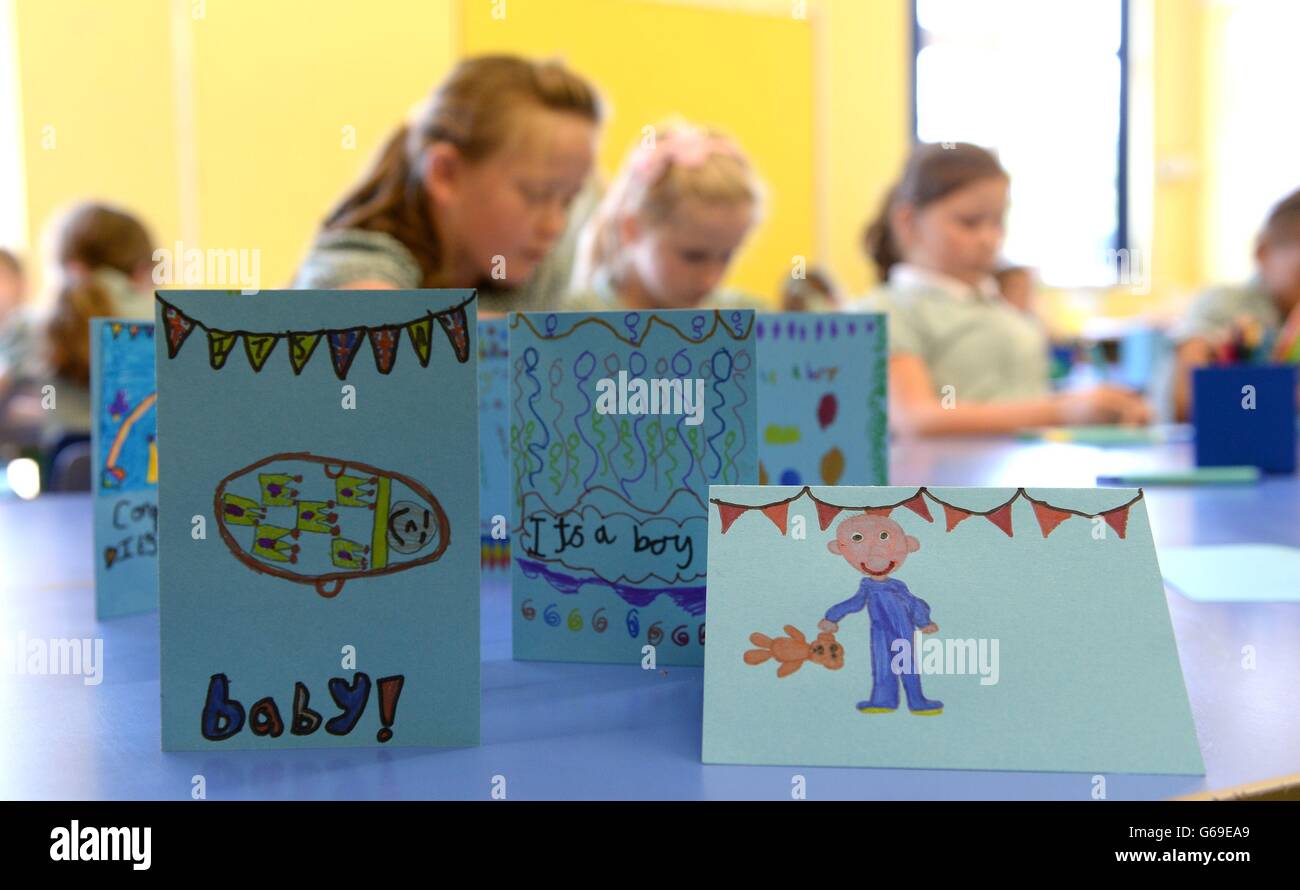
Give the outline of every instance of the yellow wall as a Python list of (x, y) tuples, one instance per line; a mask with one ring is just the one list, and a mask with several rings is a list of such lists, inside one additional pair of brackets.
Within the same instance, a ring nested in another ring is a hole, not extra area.
[(1204, 6), (1201, 0), (1154, 0), (1154, 149), (1155, 177), (1151, 269), (1153, 288), (1161, 293), (1174, 293), (1198, 286), (1202, 281), (1202, 233), (1204, 154), (1202, 114), (1204, 63)]
[(859, 296), (876, 278), (861, 250), (863, 225), (874, 215), (885, 193), (900, 171), (911, 145), (911, 4), (905, 0), (866, 0), (846, 3), (841, 0), (825, 0), (820, 4), (818, 68), (825, 124), (822, 130), (825, 162), (818, 189), (824, 198), (827, 260), (845, 294)]
[(207, 247), (260, 249), (262, 286), (286, 286), (322, 218), (412, 106), (429, 93), (453, 63), (452, 10), (447, 0), (359, 6), (351, 0), (208, 0), (203, 19), (181, 15), (182, 40), (191, 43), (190, 79), (193, 113), (192, 140), (198, 212), (186, 235)]
[[(172, 239), (179, 233), (177, 142), (174, 101), (171, 86), (170, 24), (164, 3), (139, 0), (108, 4), (94, 0), (58, 0), (54, 2), (20, 2), (13, 8), (18, 57), (27, 207), (28, 242), (35, 250), (51, 214), (73, 200), (92, 198), (128, 205), (149, 221), (157, 239)], [(39, 282), (41, 268), (32, 262), (33, 277)]]

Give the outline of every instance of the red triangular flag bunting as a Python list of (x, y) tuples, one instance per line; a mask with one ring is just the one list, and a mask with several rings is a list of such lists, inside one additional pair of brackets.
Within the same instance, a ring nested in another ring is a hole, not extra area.
[(1012, 515), (1011, 510), (1013, 501), (1008, 503), (994, 511), (986, 515), (986, 518), (1000, 529), (1009, 537), (1013, 537), (1012, 522)]
[(832, 520), (841, 512), (841, 508), (833, 505), (815, 501), (820, 529), (823, 530), (827, 529)]
[(962, 521), (972, 515), (965, 511), (958, 509), (947, 504), (943, 504), (946, 522), (946, 530), (951, 531)]
[(908, 508), (928, 522), (933, 522), (933, 518), (922, 494), (919, 490), (916, 495), (904, 502), (902, 505)]
[(783, 502), (761, 508), (763, 513), (774, 523), (784, 536), (787, 531), (787, 521), (789, 502)]
[(1110, 511), (1102, 514), (1106, 522), (1114, 529), (1121, 539), (1125, 539), (1127, 522), (1129, 511), (1129, 505), (1125, 507)]
[(163, 319), (167, 335), (169, 358), (175, 359), (183, 343), (194, 328), (194, 322), (174, 307), (164, 303)]
[(1056, 527), (1072, 515), (1068, 512), (1058, 510), (1047, 505), (1031, 501), (1033, 509), (1040, 526), (1044, 538), (1047, 538)]
[(721, 519), (721, 531), (724, 535), (732, 524), (747, 508), (743, 506), (718, 502), (718, 507)]
[(469, 352), (469, 341), (467, 325), (467, 317), (463, 307), (458, 307), (437, 314), (437, 317), (448, 337), (452, 345), (459, 362), (463, 363), (468, 360)]

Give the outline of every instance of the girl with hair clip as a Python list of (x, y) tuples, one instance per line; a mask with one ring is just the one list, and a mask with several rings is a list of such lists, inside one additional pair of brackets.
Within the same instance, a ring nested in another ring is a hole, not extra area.
[(557, 62), (537, 62), (509, 56), (484, 56), (462, 61), (408, 122), (391, 136), (371, 168), (328, 215), (322, 229), (295, 277), (294, 288), (357, 289), (478, 288), (480, 313), (545, 308), (560, 299), (569, 274), (563, 257), (548, 257), (569, 228), (571, 206), (580, 195), (587, 196), (601, 111), (592, 86)]
[(730, 140), (716, 132), (681, 122), (658, 128), (632, 151), (597, 211), (580, 236), (571, 298), (567, 308), (593, 310), (624, 308), (638, 310), (708, 307), (747, 307), (757, 302), (734, 292), (719, 292), (719, 287), (735, 255), (758, 218), (762, 201), (762, 189), (744, 153)]
[(963, 143), (917, 146), (865, 237), (867, 252), (876, 265), (882, 284), (854, 307), (888, 314), (890, 425), (903, 435), (1004, 434), (1027, 428), (1066, 424), (1147, 423), (1151, 410), (1135, 392), (1104, 385), (1083, 391), (1052, 393), (1049, 387), (1048, 345), (1044, 329), (1002, 299), (994, 275), (1003, 238), (1010, 179), (993, 154), (977, 146)]

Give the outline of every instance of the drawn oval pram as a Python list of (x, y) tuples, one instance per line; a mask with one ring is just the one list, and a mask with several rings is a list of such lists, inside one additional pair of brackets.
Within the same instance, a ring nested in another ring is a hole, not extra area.
[(276, 453), (223, 477), (216, 490), (214, 504), (218, 528), (224, 542), (238, 560), (253, 571), (313, 586), (317, 593), (326, 598), (337, 596), (348, 579), (384, 575), (431, 563), (441, 556), (449, 544), (450, 528), (444, 510), (427, 487), (405, 475), (362, 463), (298, 452)]

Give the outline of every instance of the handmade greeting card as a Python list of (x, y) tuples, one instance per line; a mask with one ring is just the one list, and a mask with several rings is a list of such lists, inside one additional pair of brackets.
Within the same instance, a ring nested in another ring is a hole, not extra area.
[(754, 312), (747, 310), (512, 314), (510, 318), (513, 645), (515, 658), (634, 663), (653, 655), (656, 664), (701, 664), (704, 639), (708, 485), (716, 483), (739, 484), (756, 481)]
[(91, 320), (92, 481), (96, 616), (102, 619), (156, 609), (158, 601), (156, 390), (154, 368), (154, 325), (132, 320), (101, 318)]
[(471, 291), (288, 291), (255, 293), (163, 291), (157, 296), (158, 331), (162, 739), (164, 750), (391, 745), (471, 745), (479, 735), (479, 577), (475, 302)]
[(710, 490), (709, 631), (705, 671), (703, 760), (718, 763), (1188, 774), (1204, 773), (1141, 489), (966, 488), (715, 486)]
[(837, 485), (842, 484), (877, 485), (888, 482), (888, 453), (886, 419), (887, 355), (886, 320), (885, 315), (848, 313), (777, 313), (760, 315), (755, 326), (758, 356), (758, 404), (760, 483)]
[(508, 378), (509, 372), (507, 323), (505, 318), (479, 319), (478, 326), (478, 358), (480, 525), (481, 565), (484, 572), (505, 572), (509, 567), (509, 529), (510, 503)]

